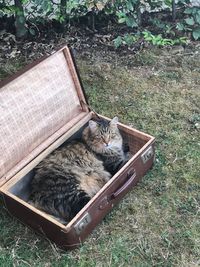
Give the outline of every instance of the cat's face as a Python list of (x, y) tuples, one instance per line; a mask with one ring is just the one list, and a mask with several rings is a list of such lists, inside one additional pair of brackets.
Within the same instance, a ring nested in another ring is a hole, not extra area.
[(105, 121), (97, 122), (90, 120), (89, 123), (89, 129), (90, 133), (89, 135), (90, 137), (87, 143), (88, 143), (91, 149), (97, 153), (101, 154), (113, 149), (122, 149), (122, 138), (117, 127), (118, 119), (119, 118), (115, 117), (109, 122)]

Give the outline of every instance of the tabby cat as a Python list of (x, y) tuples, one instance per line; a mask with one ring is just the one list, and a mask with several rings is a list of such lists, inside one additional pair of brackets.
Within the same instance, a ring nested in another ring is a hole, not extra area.
[(60, 222), (65, 223), (69, 222), (84, 206), (103, 186), (118, 170), (127, 160), (123, 148), (123, 143), (122, 138), (117, 126), (118, 118), (114, 117), (110, 122), (103, 120), (96, 121), (90, 120), (88, 125), (83, 131), (81, 140), (74, 141), (56, 150), (36, 166), (35, 170), (35, 174), (31, 182), (31, 193), (29, 203), (42, 210), (56, 217)]

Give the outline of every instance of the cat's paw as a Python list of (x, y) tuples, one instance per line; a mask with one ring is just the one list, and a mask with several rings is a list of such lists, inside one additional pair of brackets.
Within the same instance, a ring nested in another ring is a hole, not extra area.
[(127, 152), (128, 154), (130, 150), (129, 145), (128, 143), (124, 143), (123, 146), (123, 150), (126, 155)]
[(102, 177), (105, 181), (105, 182), (109, 181), (112, 176), (111, 173), (107, 172), (108, 171), (103, 171), (102, 173)]
[(133, 156), (130, 152), (126, 152), (125, 155), (125, 163), (129, 161), (132, 157)]

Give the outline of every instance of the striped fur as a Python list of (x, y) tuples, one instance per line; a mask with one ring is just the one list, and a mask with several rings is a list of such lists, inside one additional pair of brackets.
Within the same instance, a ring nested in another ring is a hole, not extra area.
[(30, 203), (36, 207), (52, 215), (60, 220), (61, 222), (66, 223), (72, 219), (84, 206), (103, 186), (111, 177), (125, 162), (125, 157), (122, 148), (122, 138), (117, 127), (117, 119), (116, 117), (109, 123), (103, 121), (97, 122), (93, 121), (89, 121), (89, 125), (83, 131), (81, 141), (75, 141), (56, 150), (41, 162), (35, 169), (35, 174), (31, 183), (31, 188)]
[(103, 161), (105, 169), (113, 175), (126, 163), (128, 159), (123, 150), (123, 142), (122, 137), (117, 127), (118, 119), (116, 116), (110, 123), (104, 120), (98, 122), (90, 121), (89, 124), (90, 127), (85, 129), (83, 133), (83, 138), (89, 147), (91, 149), (95, 152), (99, 159)]

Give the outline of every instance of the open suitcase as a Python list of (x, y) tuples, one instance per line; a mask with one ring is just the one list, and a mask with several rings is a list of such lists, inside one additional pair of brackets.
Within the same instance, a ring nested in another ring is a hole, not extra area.
[(0, 82), (0, 191), (3, 196), (5, 205), (9, 212), (15, 216), (21, 221), (38, 231), (64, 249), (71, 249), (80, 245), (96, 226), (122, 197), (126, 194), (151, 167), (153, 163), (155, 153), (154, 148), (155, 138), (149, 135), (119, 123), (118, 126), (126, 143), (128, 144), (132, 157), (105, 185), (67, 225), (62, 224), (44, 212), (39, 210), (27, 203), (30, 192), (29, 182), (33, 176), (33, 168), (46, 156), (65, 142), (75, 138), (80, 135), (81, 131), (90, 119), (94, 117), (94, 113), (85, 104), (86, 100), (82, 86), (71, 54), (69, 48), (66, 46), (61, 49), (27, 67), (10, 78)]

